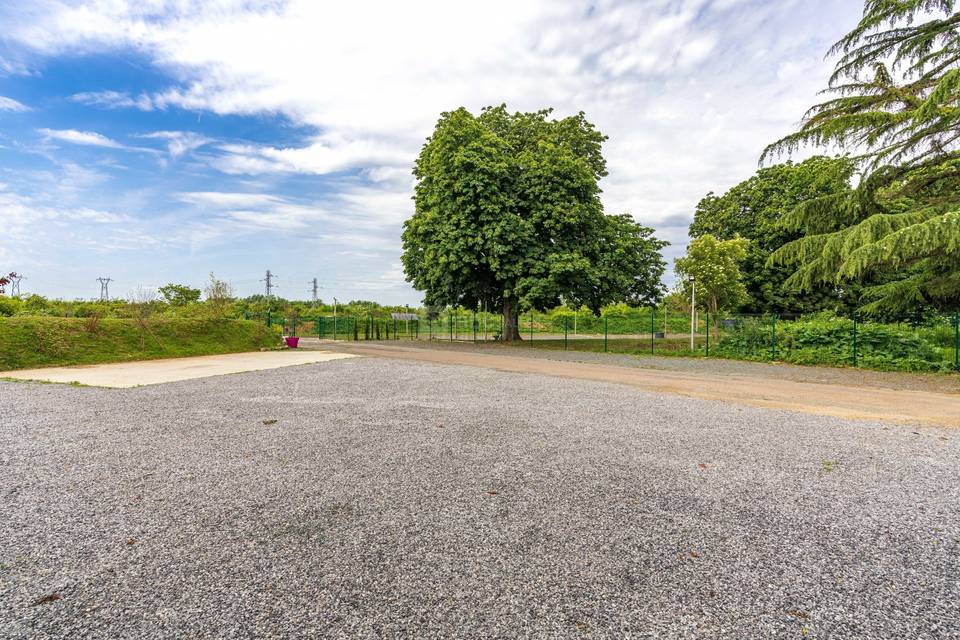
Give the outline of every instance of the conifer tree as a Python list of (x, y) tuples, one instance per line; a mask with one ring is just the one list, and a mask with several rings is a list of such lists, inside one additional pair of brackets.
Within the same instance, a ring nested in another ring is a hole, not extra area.
[(803, 203), (782, 220), (786, 228), (805, 234), (771, 254), (769, 265), (788, 264), (797, 269), (785, 284), (808, 291), (825, 282), (871, 284), (863, 290), (862, 309), (873, 312), (904, 310), (917, 307), (956, 308), (960, 305), (960, 13), (955, 11), (956, 0), (866, 0), (862, 21), (829, 52), (839, 57), (827, 90), (834, 97), (808, 110), (798, 131), (776, 142), (765, 151), (764, 158), (793, 151), (804, 145), (837, 146), (851, 153), (864, 174), (859, 186), (849, 194), (832, 194)]

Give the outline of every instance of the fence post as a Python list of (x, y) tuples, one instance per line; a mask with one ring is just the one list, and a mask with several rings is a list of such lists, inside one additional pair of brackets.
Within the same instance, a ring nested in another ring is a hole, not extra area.
[(564, 350), (568, 350), (568, 317), (564, 315)]
[(533, 341), (534, 321), (534, 312), (533, 308), (531, 308), (530, 317), (530, 338), (531, 342)]
[[(705, 353), (706, 357), (709, 357), (710, 349), (710, 336), (711, 332), (710, 313), (708, 310), (706, 313), (706, 349)], [(775, 333), (774, 338), (775, 340)]]
[(318, 339), (322, 339), (323, 330), (323, 326), (324, 320), (323, 316), (320, 316), (317, 323), (317, 335)]
[(268, 327), (272, 327), (272, 322), (271, 313), (269, 309), (267, 310), (266, 319), (266, 323)]
[(954, 327), (955, 331), (954, 342), (954, 369), (960, 371), (960, 312), (954, 314)]
[(651, 304), (650, 309), (651, 318), (650, 327), (651, 336), (650, 339), (650, 343), (651, 355), (654, 355), (655, 345), (654, 337), (655, 335), (655, 309)]
[(608, 317), (604, 315), (604, 352), (606, 353), (608, 350)]
[(858, 366), (858, 314), (854, 312), (853, 317), (853, 366), (856, 367)]
[(776, 360), (777, 356), (776, 328), (777, 314), (773, 313), (771, 319), (772, 322), (771, 327), (771, 360)]
[(476, 345), (477, 339), (477, 329), (476, 310), (474, 310), (473, 313), (473, 341)]

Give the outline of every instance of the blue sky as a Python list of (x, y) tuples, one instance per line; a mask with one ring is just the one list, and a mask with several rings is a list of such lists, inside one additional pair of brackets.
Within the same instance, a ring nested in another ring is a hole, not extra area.
[(70, 299), (98, 295), (97, 276), (111, 276), (114, 297), (176, 281), (201, 286), (211, 271), (230, 282), (240, 296), (260, 291), (266, 268), (278, 274), (279, 295), (307, 299), (309, 279), (319, 278), (323, 299), (372, 299), (387, 303), (418, 303), (421, 297), (404, 282), (399, 260), (401, 223), (412, 212), (412, 162), (441, 111), (506, 102), (514, 110), (554, 107), (560, 115), (582, 110), (610, 139), (605, 148), (610, 174), (602, 183), (607, 212), (629, 212), (673, 243), (666, 256), (682, 254), (693, 209), (705, 192), (723, 190), (752, 174), (764, 145), (791, 130), (825, 84), (831, 67), (823, 53), (860, 18), (860, 0), (638, 0), (627, 2), (341, 3), (272, 0), (47, 2), (4, 3), (0, 13), (0, 221), (0, 270), (24, 273), (21, 290)]

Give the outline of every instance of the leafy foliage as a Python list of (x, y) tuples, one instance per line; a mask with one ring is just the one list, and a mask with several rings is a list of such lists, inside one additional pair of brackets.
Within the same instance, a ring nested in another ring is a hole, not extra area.
[(171, 283), (157, 289), (163, 300), (172, 306), (180, 307), (200, 301), (201, 290), (192, 288), (187, 285), (175, 284)]
[[(736, 359), (769, 360), (775, 351), (777, 359), (795, 364), (816, 365), (850, 365), (854, 363), (854, 342), (857, 349), (856, 365), (863, 367), (884, 370), (919, 371), (948, 371), (952, 368), (954, 342), (953, 329), (946, 317), (928, 327), (914, 328), (903, 324), (859, 323), (854, 338), (854, 320), (827, 313), (822, 313), (789, 321), (781, 321), (772, 326), (770, 318), (753, 318), (737, 319), (733, 327), (711, 350), (711, 355)], [(773, 331), (776, 331), (776, 346), (773, 341)]]
[(773, 253), (768, 264), (789, 266), (797, 269), (785, 284), (807, 292), (824, 283), (870, 282), (863, 293), (862, 310), (869, 312), (891, 312), (921, 305), (944, 309), (960, 309), (960, 57), (960, 14), (954, 12), (955, 0), (867, 0), (861, 24), (833, 47), (840, 56), (828, 89), (835, 97), (808, 110), (799, 131), (769, 146), (764, 156), (791, 151), (804, 144), (835, 145), (852, 150), (867, 173), (856, 190), (848, 194), (826, 195), (800, 205), (785, 222), (787, 228), (803, 232), (803, 236)]
[(741, 268), (749, 299), (739, 310), (746, 312), (804, 312), (837, 308), (839, 300), (836, 288), (832, 283), (822, 284), (801, 295), (782, 286), (793, 270), (786, 266), (766, 264), (770, 253), (786, 243), (800, 237), (800, 233), (781, 224), (782, 218), (798, 205), (819, 197), (847, 194), (851, 191), (850, 181), (855, 166), (850, 159), (818, 156), (797, 164), (789, 162), (760, 169), (755, 175), (733, 187), (720, 196), (710, 193), (699, 202), (689, 232), (693, 239), (709, 233), (722, 241), (739, 236), (751, 241)]
[(608, 302), (656, 300), (662, 293), (659, 280), (665, 267), (659, 251), (666, 244), (653, 237), (653, 230), (636, 224), (629, 216), (608, 216), (603, 213), (598, 182), (607, 173), (600, 147), (606, 138), (581, 114), (557, 120), (549, 119), (550, 110), (512, 114), (503, 106), (485, 109), (476, 117), (463, 108), (442, 115), (416, 162), (415, 214), (404, 224), (402, 261), (408, 280), (425, 294), (425, 304), (500, 307), (507, 319), (504, 340), (520, 339), (515, 322), (519, 308), (548, 309), (563, 302), (597, 311)]
[(690, 286), (687, 281), (692, 278), (696, 286), (698, 296), (705, 300), (707, 309), (714, 314), (720, 309), (733, 309), (748, 299), (748, 295), (739, 266), (746, 257), (750, 242), (744, 238), (736, 237), (729, 240), (719, 240), (712, 235), (706, 234), (693, 240), (689, 245), (685, 256), (677, 259), (675, 265), (676, 271), (686, 286)]

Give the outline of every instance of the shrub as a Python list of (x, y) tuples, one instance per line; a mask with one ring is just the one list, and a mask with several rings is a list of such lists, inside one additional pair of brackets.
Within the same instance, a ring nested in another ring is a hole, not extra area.
[[(885, 370), (924, 371), (940, 371), (949, 369), (954, 339), (952, 329), (946, 324), (915, 328), (907, 325), (865, 322), (858, 323), (856, 336), (857, 366)], [(854, 365), (854, 324), (852, 320), (826, 313), (776, 323), (776, 356), (778, 360), (798, 364)], [(769, 318), (764, 320), (754, 319), (737, 319), (711, 351), (713, 355), (740, 359), (767, 360), (773, 356), (773, 324)]]
[(15, 315), (19, 310), (21, 305), (19, 300), (15, 298), (0, 297), (0, 316), (7, 317)]

